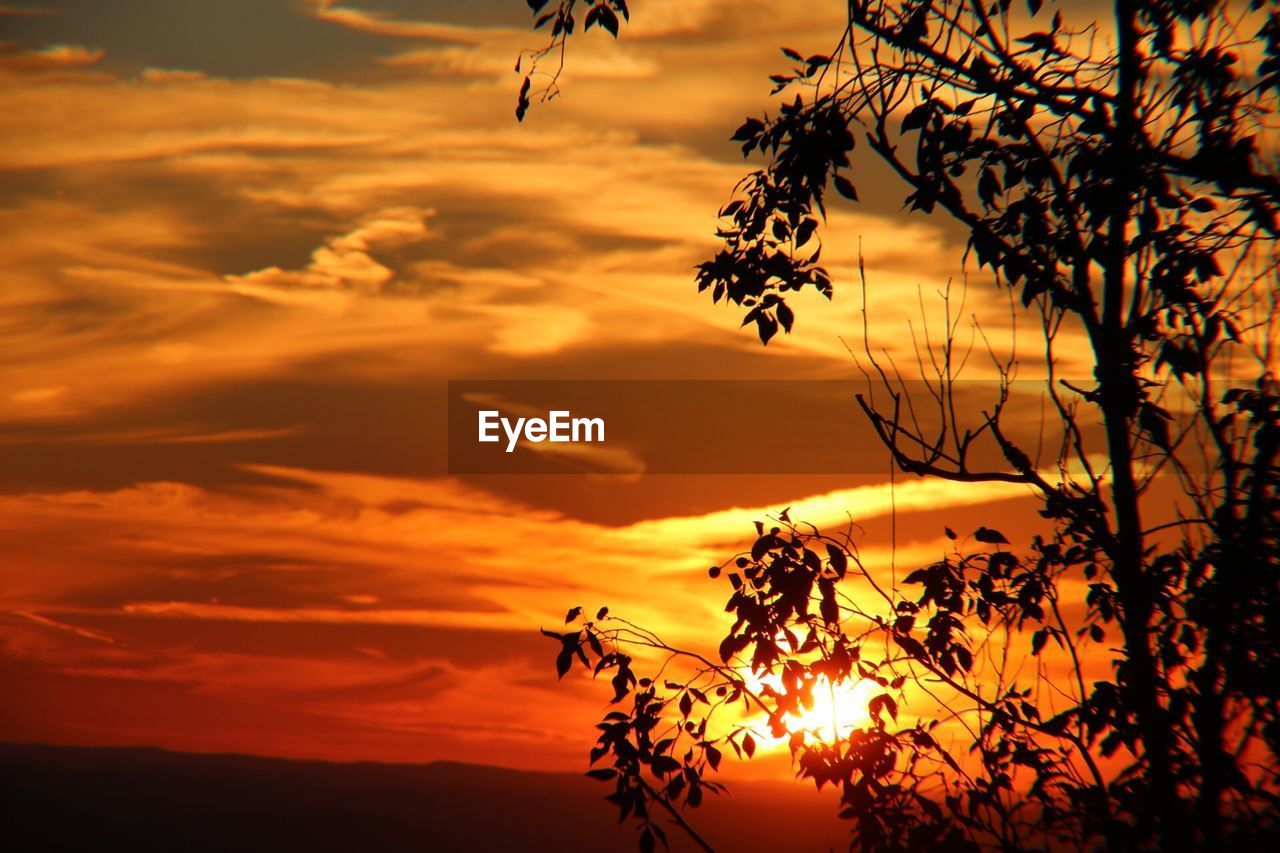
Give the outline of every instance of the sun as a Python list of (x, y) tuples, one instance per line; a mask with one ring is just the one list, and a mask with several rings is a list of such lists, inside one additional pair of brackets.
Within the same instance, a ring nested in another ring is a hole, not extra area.
[(813, 707), (796, 715), (787, 715), (786, 724), (789, 731), (804, 731), (822, 739), (837, 740), (853, 729), (865, 726), (871, 721), (867, 705), (873, 697), (884, 690), (874, 682), (863, 679), (846, 680), (833, 685), (823, 676), (819, 676), (815, 685)]
[[(868, 706), (871, 699), (885, 690), (876, 683), (865, 679), (847, 679), (833, 684), (824, 676), (818, 676), (813, 691), (813, 707), (796, 714), (788, 714), (783, 719), (788, 733), (803, 732), (810, 736), (830, 742), (838, 740), (854, 729), (867, 726), (871, 721)], [(754, 690), (767, 686), (780, 687), (780, 680), (774, 675), (759, 677), (747, 674), (748, 685)]]

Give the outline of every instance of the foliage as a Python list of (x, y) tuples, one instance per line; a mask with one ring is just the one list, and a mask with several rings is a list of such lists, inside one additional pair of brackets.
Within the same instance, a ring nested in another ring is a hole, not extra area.
[[(810, 287), (830, 298), (833, 283), (819, 256), (828, 187), (855, 202), (858, 142), (902, 179), (909, 210), (952, 218), (968, 229), (968, 254), (1043, 332), (1045, 385), (1061, 435), (1056, 460), (1037, 462), (1004, 425), (1012, 362), (998, 363), (1001, 396), (972, 424), (957, 415), (951, 319), (940, 354), (920, 353), (942, 430), (924, 430), (906, 416), (905, 387), (866, 350), (883, 394), (858, 399), (901, 471), (929, 478), (1023, 483), (1037, 494), (1049, 532), (1016, 546), (991, 527), (953, 539), (954, 550), (885, 589), (861, 563), (851, 535), (831, 536), (782, 515), (746, 553), (711, 571), (733, 585), (727, 610), (735, 619), (714, 660), (670, 645), (631, 623), (572, 612), (557, 663), (562, 676), (576, 659), (613, 678), (615, 703), (592, 755), (623, 813), (640, 817), (642, 847), (658, 833), (652, 810), (696, 806), (726, 747), (751, 758), (756, 742), (747, 728), (713, 723), (729, 706), (745, 706), (787, 737), (800, 775), (838, 788), (855, 844), (865, 849), (1212, 846), (1277, 826), (1280, 680), (1279, 389), (1273, 372), (1277, 329), (1277, 99), (1280, 95), (1280, 7), (1274, 1), (1120, 0), (1107, 20), (1071, 22), (1066, 4), (955, 0), (851, 0), (846, 28), (832, 53), (807, 57), (785, 48), (790, 70), (774, 76), (779, 113), (746, 120), (732, 138), (766, 163), (743, 179), (721, 216), (722, 249), (698, 269), (697, 287), (741, 309), (764, 343), (796, 321), (787, 296)], [(879, 684), (867, 726), (815, 739), (786, 722), (822, 686), (854, 679)], [(1056, 376), (1056, 346), (1065, 333), (1087, 340), (1093, 376), (1082, 388)], [(680, 678), (637, 679), (629, 649), (685, 665)], [(961, 751), (934, 737), (941, 721), (960, 722), (971, 735)], [(572, 27), (572, 0), (562, 0), (554, 16), (559, 60)], [(996, 443), (1005, 465), (978, 466), (969, 451), (979, 439)], [(1111, 676), (1090, 679), (1083, 657), (1109, 655)], [(909, 721), (899, 710), (926, 698), (937, 711)], [(1179, 512), (1167, 511), (1171, 483)]]
[[(558, 81), (563, 67), (568, 38), (574, 34), (579, 19), (574, 14), (586, 9), (582, 22), (584, 32), (597, 25), (617, 38), (621, 19), (629, 21), (630, 13), (626, 0), (562, 0), (551, 11), (545, 11), (550, 0), (525, 0), (535, 16), (534, 28), (540, 30), (550, 25), (550, 42), (541, 49), (523, 52), (516, 63), (516, 71), (520, 72), (527, 61), (529, 68), (520, 88), (516, 111), (516, 118), (522, 121), (535, 97), (544, 102), (559, 94)], [(534, 79), (539, 76), (538, 65), (547, 56), (555, 56), (558, 60), (554, 73), (545, 76), (539, 86), (534, 87)]]

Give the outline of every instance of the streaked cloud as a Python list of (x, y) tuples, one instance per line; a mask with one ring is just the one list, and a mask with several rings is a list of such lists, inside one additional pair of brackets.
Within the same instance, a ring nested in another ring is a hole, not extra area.
[(24, 51), (14, 50), (7, 46), (0, 46), (0, 74), (35, 73), (83, 68), (97, 64), (105, 55), (105, 51), (98, 49), (91, 49), (82, 45), (56, 44), (44, 48)]
[[(417, 21), (398, 19), (386, 13), (370, 11), (340, 4), (334, 0), (307, 0), (306, 4), (311, 15), (319, 20), (336, 24), (370, 34), (395, 38), (424, 40), (472, 45), (481, 43), (486, 38), (486, 32), (477, 28), (424, 21)], [(517, 34), (509, 30), (498, 30), (509, 37)]]
[[(416, 481), (317, 471), (271, 469), (284, 484), (227, 496), (179, 483), (150, 483), (123, 490), (1, 497), (0, 539), (6, 550), (4, 608), (19, 619), (0, 623), (0, 634), (9, 660), (69, 676), (121, 684), (164, 682), (195, 694), (234, 698), (242, 705), (240, 725), (251, 728), (264, 711), (318, 714), (337, 730), (353, 724), (412, 731), (427, 751), (447, 748), (424, 728), (432, 719), (472, 733), (524, 730), (528, 711), (523, 705), (505, 706), (492, 691), (497, 682), (537, 695), (554, 688), (538, 626), (554, 627), (568, 604), (604, 605), (695, 649), (712, 640), (722, 619), (719, 584), (706, 580), (705, 567), (750, 542), (750, 518), (765, 519), (774, 508), (749, 507), (614, 526), (583, 522), (453, 480)], [(1016, 496), (1016, 490), (923, 484), (876, 486), (797, 499), (793, 511), (836, 527), (852, 515), (865, 525), (895, 509), (904, 515), (945, 502), (957, 506)], [(577, 754), (558, 726), (550, 725), (541, 736), (520, 735), (536, 760), (571, 767)], [(589, 680), (576, 678), (557, 695), (556, 712), (586, 721), (600, 702)], [(241, 646), (233, 638), (303, 626), (310, 640), (282, 652), (278, 642)], [(928, 540), (898, 548), (900, 560), (929, 560), (942, 546), (940, 530)], [(862, 554), (867, 564), (887, 570), (889, 551), (873, 545)], [(413, 652), (387, 631), (425, 632)], [(468, 664), (465, 643), (493, 641), (492, 649)], [(56, 541), (51, 535), (72, 526), (79, 531), (75, 540)], [(392, 702), (377, 684), (396, 685)], [(317, 703), (317, 690), (342, 701)]]
[(0, 4), (0, 16), (45, 16), (55, 14), (52, 10), (44, 9), (35, 7), (11, 4)]

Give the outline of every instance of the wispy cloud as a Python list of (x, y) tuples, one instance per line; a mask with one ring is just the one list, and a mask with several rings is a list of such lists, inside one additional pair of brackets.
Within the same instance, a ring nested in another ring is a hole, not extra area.
[(470, 45), (478, 44), (489, 38), (500, 35), (510, 37), (518, 33), (508, 29), (487, 29), (434, 22), (397, 19), (389, 14), (364, 10), (350, 6), (341, 5), (335, 0), (307, 0), (306, 4), (310, 14), (318, 20), (329, 22), (361, 32), (393, 38), (423, 40)]
[[(22, 51), (13, 49), (10, 45), (0, 45), (0, 74), (34, 73), (60, 71), (83, 68), (94, 65), (101, 61), (105, 55), (105, 51), (98, 49), (91, 49), (81, 45), (58, 44), (39, 49)], [(21, 14), (14, 11), (7, 14)]]
[(41, 17), (55, 14), (54, 10), (5, 3), (0, 5), (0, 16), (10, 16)]

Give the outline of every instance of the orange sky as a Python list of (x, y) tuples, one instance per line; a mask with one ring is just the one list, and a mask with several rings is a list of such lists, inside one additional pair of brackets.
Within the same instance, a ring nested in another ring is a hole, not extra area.
[[(516, 52), (538, 43), (519, 0), (456, 4), (411, 0), (146, 3), (26, 2), (0, 8), (0, 245), (7, 277), (0, 301), (0, 722), (5, 739), (389, 760), (457, 759), (525, 767), (581, 768), (606, 692), (577, 676), (557, 686), (541, 626), (554, 627), (570, 605), (608, 606), (683, 643), (708, 643), (723, 629), (723, 591), (704, 572), (747, 542), (753, 520), (782, 507), (821, 524), (852, 517), (867, 528), (866, 556), (887, 569), (890, 492), (884, 477), (443, 477), (430, 424), (450, 378), (856, 378), (842, 335), (857, 347), (861, 324), (853, 267), (861, 240), (880, 346), (909, 359), (908, 321), (939, 316), (938, 290), (960, 274), (961, 234), (899, 212), (902, 194), (868, 162), (861, 207), (835, 206), (824, 257), (838, 278), (834, 304), (803, 298), (796, 332), (761, 348), (732, 311), (714, 309), (692, 286), (692, 267), (714, 248), (714, 212), (746, 169), (728, 136), (745, 115), (764, 108), (780, 44), (808, 53), (827, 49), (840, 30), (840, 3), (641, 0), (617, 45), (595, 32), (575, 44), (560, 100), (515, 123)], [(938, 558), (943, 524), (975, 526), (994, 509), (1012, 531), (1033, 507), (1018, 488), (898, 482), (898, 564)], [(999, 296), (973, 286), (968, 311), (998, 307)]]

